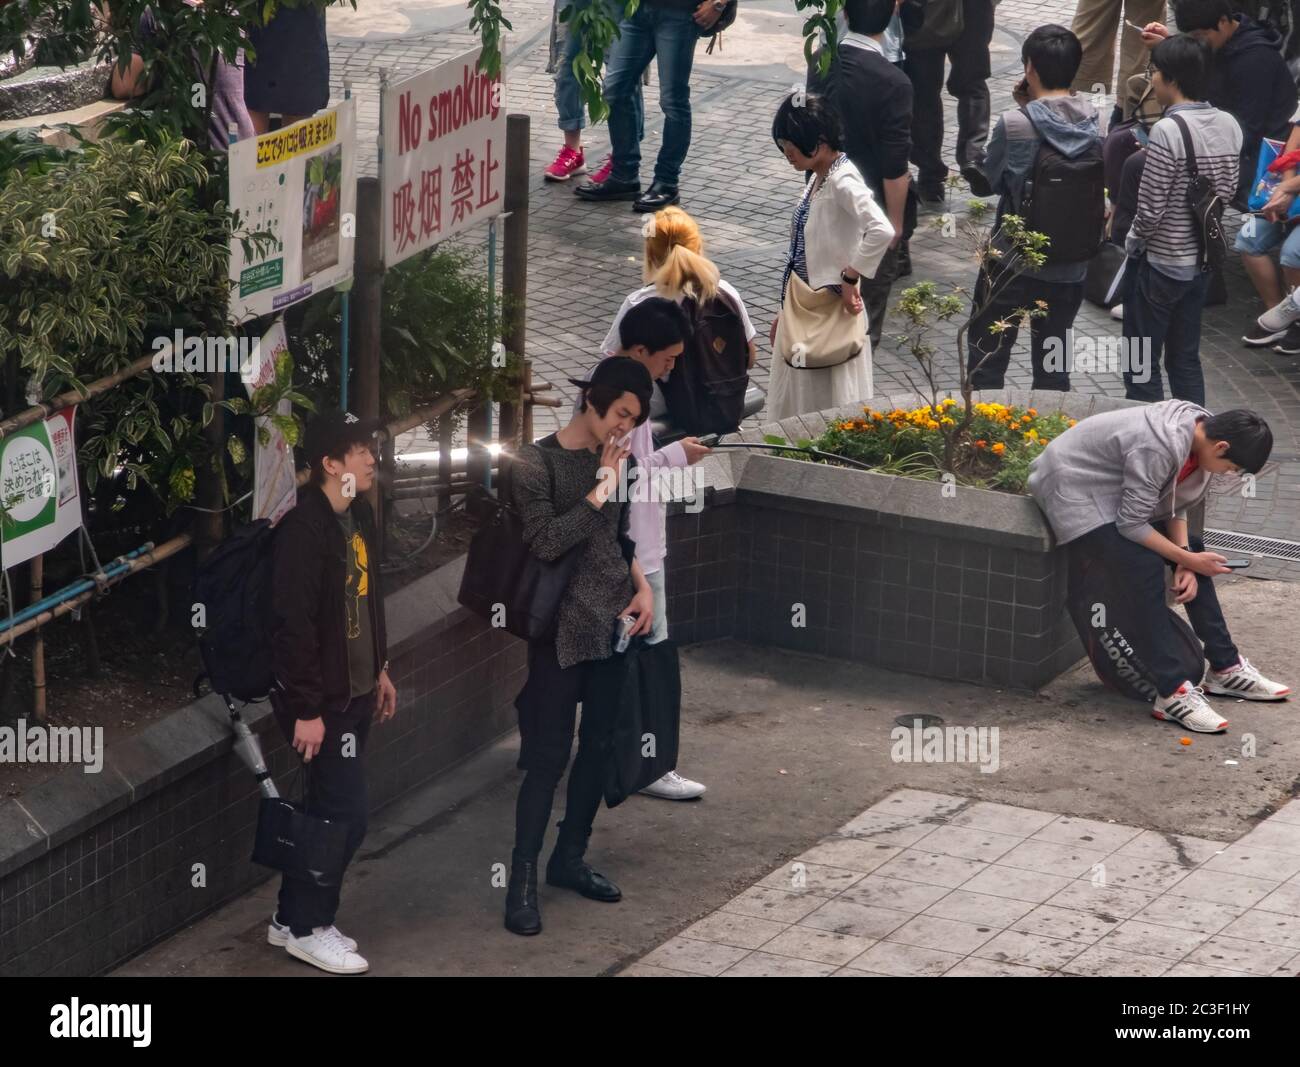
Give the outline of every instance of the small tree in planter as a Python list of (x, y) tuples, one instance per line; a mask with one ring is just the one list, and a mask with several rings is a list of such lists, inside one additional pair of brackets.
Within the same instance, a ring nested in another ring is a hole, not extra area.
[[(973, 225), (967, 225), (967, 238), (972, 242), (981, 273), (991, 279), (979, 301), (972, 301), (969, 311), (958, 327), (955, 340), (958, 362), (959, 388), (963, 401), (961, 418), (941, 421), (940, 429), (943, 439), (943, 469), (954, 474), (959, 447), (969, 439), (969, 429), (975, 416), (972, 377), (988, 358), (987, 354), (972, 367), (967, 354), (971, 326), (1018, 277), (1045, 264), (1048, 239), (1044, 234), (1027, 230), (1021, 217), (1007, 214), (994, 229), (980, 234)], [(935, 282), (923, 282), (903, 290), (895, 309), (907, 323), (898, 341), (911, 354), (925, 381), (932, 408), (938, 410), (940, 389), (935, 362), (936, 351), (929, 334), (939, 325), (959, 317), (967, 306), (961, 288), (954, 286), (942, 294)], [(1018, 308), (1010, 318), (993, 323), (992, 332), (1001, 332), (1017, 321), (1023, 323), (1046, 314), (1046, 303), (1038, 300), (1033, 307)], [(908, 381), (918, 393), (922, 393), (908, 374)]]

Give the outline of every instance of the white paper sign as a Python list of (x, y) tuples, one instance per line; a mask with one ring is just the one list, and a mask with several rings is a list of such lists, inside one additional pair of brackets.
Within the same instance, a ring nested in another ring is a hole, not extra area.
[[(305, 120), (265, 135), (237, 142), (229, 147), (230, 205), (239, 212), (241, 233), (232, 237), (230, 255), (230, 314), (234, 323), (274, 312), (352, 278), (355, 240), (356, 182), (355, 102), (350, 99)], [(276, 237), (273, 245), (249, 243), (251, 255), (246, 259), (239, 236), (265, 232)]]
[(503, 211), (506, 120), (503, 77), (492, 79), (477, 69), (480, 50), (473, 50), (439, 66), (389, 86), (383, 98), (383, 170), (384, 264), (391, 266)]
[[(258, 428), (254, 434), (254, 489), (252, 521), (268, 517), (273, 527), (296, 503), (296, 474), (292, 449), (281, 432), (269, 418), (262, 416), (255, 420)], [(277, 360), (288, 351), (287, 339), (282, 321), (277, 321), (260, 340), (260, 361), (257, 378), (245, 383), (250, 398), (256, 389), (274, 381)], [(284, 398), (277, 406), (277, 414), (290, 415), (291, 402)], [(265, 447), (260, 442), (260, 430), (263, 426), (270, 433), (270, 440)]]
[(67, 408), (4, 439), (0, 453), (0, 561), (6, 570), (50, 550), (82, 524), (81, 506), (73, 429), (75, 410)]

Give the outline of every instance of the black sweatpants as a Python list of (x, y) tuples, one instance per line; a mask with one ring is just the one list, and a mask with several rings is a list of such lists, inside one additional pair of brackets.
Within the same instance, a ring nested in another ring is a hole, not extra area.
[[(554, 644), (535, 642), (529, 644), (528, 677), (516, 700), (521, 738), (519, 768), (526, 772), (517, 798), (514, 861), (538, 861), (552, 809), (555, 790), (568, 764), (579, 703), (590, 672), (601, 668), (598, 662), (585, 662), (561, 669)], [(578, 752), (569, 776), (562, 839), (584, 844), (602, 800), (612, 724), (608, 711), (598, 714), (584, 707), (579, 734)]]
[[(1122, 584), (1133, 592), (1128, 607), (1138, 618), (1138, 630), (1145, 638), (1144, 657), (1162, 697), (1171, 696), (1188, 679), (1181, 668), (1174, 634), (1167, 620), (1165, 603), (1166, 561), (1155, 552), (1123, 536), (1112, 522), (1068, 543), (1069, 551), (1100, 562), (1123, 578)], [(1232, 641), (1218, 601), (1212, 577), (1197, 575), (1197, 596), (1184, 605), (1193, 629), (1202, 643), (1211, 668), (1219, 670), (1235, 665), (1240, 655)], [(1205, 551), (1201, 538), (1190, 536), (1188, 545), (1193, 552)]]
[[(363, 756), (375, 706), (374, 691), (351, 700), (342, 714), (326, 716), (326, 735), (321, 749), (304, 769), (306, 788), (305, 804), (307, 813), (323, 818), (347, 822), (349, 826), (345, 870), (365, 837), (368, 821), (368, 798)], [(282, 878), (277, 907), (279, 922), (289, 925), (295, 937), (309, 936), (314, 928), (334, 925), (342, 886), (321, 887), (285, 874)], [(292, 743), (295, 720), (277, 710), (277, 722), (288, 740)]]

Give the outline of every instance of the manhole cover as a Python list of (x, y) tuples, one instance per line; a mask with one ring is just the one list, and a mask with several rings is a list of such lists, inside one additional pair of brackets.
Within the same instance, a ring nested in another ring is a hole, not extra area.
[(916, 728), (925, 729), (929, 727), (941, 725), (944, 721), (942, 717), (931, 714), (904, 714), (895, 718), (895, 724), (907, 728)]

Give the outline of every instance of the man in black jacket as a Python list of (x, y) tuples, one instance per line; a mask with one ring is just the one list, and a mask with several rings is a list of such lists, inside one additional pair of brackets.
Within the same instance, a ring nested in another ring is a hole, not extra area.
[(898, 275), (899, 248), (915, 228), (915, 208), (909, 168), (913, 90), (908, 76), (885, 56), (881, 39), (900, 6), (900, 0), (845, 0), (848, 31), (842, 35), (825, 84), (816, 79), (816, 57), (809, 69), (809, 91), (828, 94), (839, 114), (844, 135), (844, 149), (887, 214), (896, 234), (874, 277), (862, 279), (860, 292), (868, 318), (869, 335), (874, 348), (880, 344), (889, 292)]
[[(305, 806), (308, 814), (349, 824), (346, 866), (365, 836), (368, 810), (363, 754), (371, 720), (385, 722), (396, 712), (396, 692), (387, 672), (385, 618), (376, 560), (373, 515), (363, 496), (374, 484), (376, 462), (372, 447), (378, 425), (337, 410), (321, 414), (308, 425), (304, 441), (312, 478), (277, 528), (274, 541), (271, 610), (272, 653), (275, 681), (270, 700), (281, 729), (305, 763)], [(284, 946), (290, 954), (331, 973), (356, 974), (369, 969), (356, 944), (333, 925), (341, 887), (324, 887), (285, 875), (282, 880), (277, 911), (268, 929), (268, 943)]]

